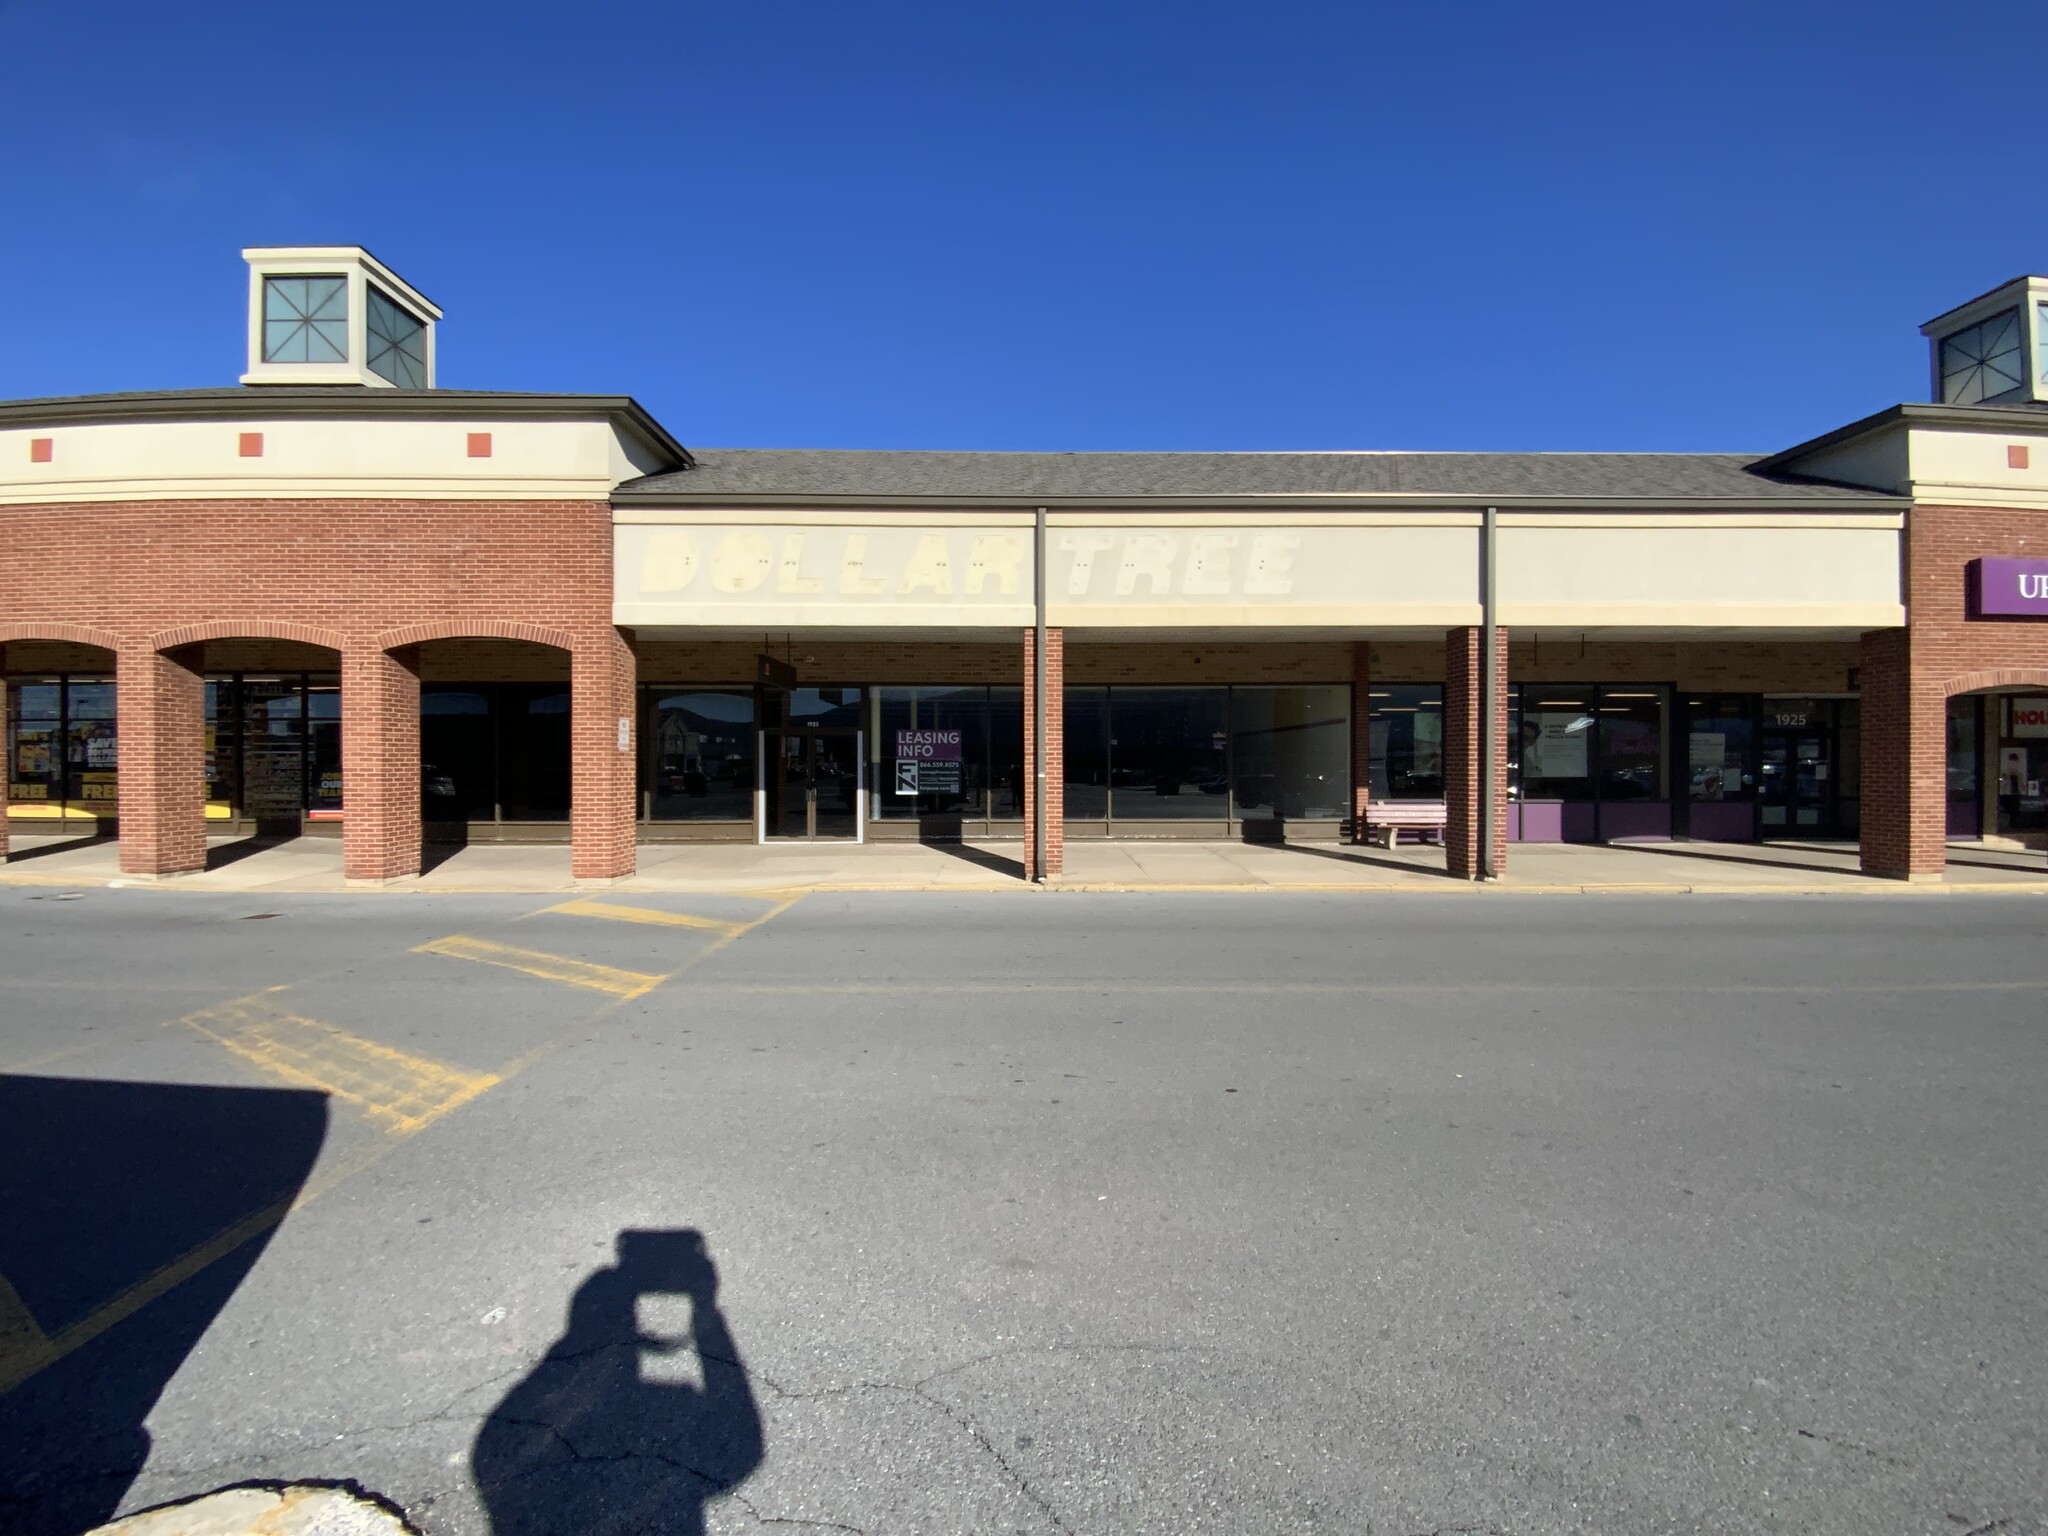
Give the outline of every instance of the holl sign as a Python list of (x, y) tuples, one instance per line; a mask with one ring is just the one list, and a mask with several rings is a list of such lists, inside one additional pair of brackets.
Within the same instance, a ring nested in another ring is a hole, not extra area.
[(2002, 557), (1984, 557), (1970, 562), (1971, 612), (1974, 617), (2048, 617), (2048, 559), (2029, 559)]

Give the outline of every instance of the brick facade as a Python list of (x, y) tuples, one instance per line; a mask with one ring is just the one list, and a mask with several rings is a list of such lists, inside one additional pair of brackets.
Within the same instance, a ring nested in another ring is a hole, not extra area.
[(1968, 613), (1967, 566), (1975, 557), (2048, 555), (2048, 523), (2039, 511), (1915, 505), (1907, 519), (1906, 574), (1908, 629), (1867, 633), (1862, 642), (1863, 750), (1862, 866), (1869, 873), (1908, 880), (1938, 877), (1946, 866), (1946, 710), (1950, 697), (1997, 688), (2048, 688), (2048, 622), (2020, 619), (1972, 619)]
[[(540, 643), (566, 656), (572, 691), (573, 867), (584, 878), (610, 878), (632, 872), (632, 752), (618, 752), (616, 720), (632, 716), (634, 653), (612, 624), (612, 514), (607, 501), (222, 500), (26, 505), (0, 508), (0, 528), (10, 548), (37, 552), (0, 568), (0, 642), (21, 642), (9, 664), (21, 668), (34, 647), (91, 646), (115, 654), (119, 714), (119, 786), (123, 869), (145, 875), (203, 868), (203, 672), (219, 665), (211, 650), (265, 641), (317, 647), (343, 677), (344, 862), (360, 878), (384, 878), (418, 869), (418, 664), (404, 653), (467, 637)], [(415, 704), (409, 726), (401, 720), (406, 697)]]
[[(1045, 678), (1035, 677), (1035, 629), (1023, 630), (1025, 792), (1024, 796), (1025, 862), (1026, 878), (1056, 877), (1063, 872), (1065, 828), (1064, 811), (1064, 695), (1065, 653), (1063, 629), (1051, 628), (1047, 630)], [(1046, 699), (1046, 850), (1044, 871), (1038, 870), (1036, 843), (1033, 829), (1038, 788), (1036, 774), (1037, 688), (1044, 686)]]
[[(1481, 812), (1485, 758), (1480, 748), (1483, 729), (1483, 688), (1482, 648), (1487, 632), (1481, 627), (1453, 629), (1447, 633), (1444, 650), (1444, 766), (1447, 818), (1445, 837), (1447, 871), (1465, 879), (1481, 878), (1483, 863)], [(1506, 862), (1508, 774), (1505, 741), (1495, 755), (1492, 793), (1495, 840), (1491, 875), (1505, 873)], [(1507, 718), (1508, 658), (1507, 630), (1496, 628), (1493, 632), (1496, 659), (1495, 692), (1498, 715), (1504, 726)]]

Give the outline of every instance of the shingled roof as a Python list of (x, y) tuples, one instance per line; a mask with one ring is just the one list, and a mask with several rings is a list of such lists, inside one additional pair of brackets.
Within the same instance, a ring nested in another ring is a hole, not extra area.
[(1758, 473), (1759, 456), (1740, 454), (1192, 452), (1011, 453), (1007, 452), (731, 449), (694, 451), (695, 467), (629, 480), (614, 495), (619, 502), (699, 502), (710, 498), (779, 501), (845, 500), (1033, 503), (1256, 500), (1270, 498), (1347, 498), (1468, 503), (1707, 504), (1725, 507), (1899, 501), (1872, 491)]

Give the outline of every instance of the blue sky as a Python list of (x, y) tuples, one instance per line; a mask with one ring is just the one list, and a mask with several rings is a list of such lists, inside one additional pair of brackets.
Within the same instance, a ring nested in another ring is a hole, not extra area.
[(14, 302), (0, 337), (0, 397), (231, 383), (243, 368), (244, 244), (364, 243), (440, 304), (443, 386), (634, 393), (690, 445), (1008, 448), (1772, 450), (1899, 400), (1925, 398), (1924, 319), (2019, 272), (2048, 268), (2048, 211), (2028, 114), (2039, 4), (1773, 3), (1476, 4), (1028, 3), (424, 4), (402, 9), (0, 0), (0, 206), (9, 210), (0, 273)]

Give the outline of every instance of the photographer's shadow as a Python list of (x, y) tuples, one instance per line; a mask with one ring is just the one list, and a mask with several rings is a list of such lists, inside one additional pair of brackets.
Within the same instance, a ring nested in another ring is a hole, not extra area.
[[(708, 1500), (742, 1482), (762, 1460), (762, 1430), (758, 1406), (717, 1302), (717, 1273), (696, 1230), (620, 1232), (616, 1264), (589, 1275), (571, 1301), (566, 1331), (534, 1369), (511, 1390), (479, 1431), (472, 1458), (475, 1480), (497, 1536), (596, 1536), (602, 1532), (698, 1536)], [(687, 1296), (690, 1314), (686, 1332), (648, 1333), (640, 1315), (642, 1297)]]

